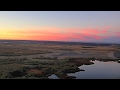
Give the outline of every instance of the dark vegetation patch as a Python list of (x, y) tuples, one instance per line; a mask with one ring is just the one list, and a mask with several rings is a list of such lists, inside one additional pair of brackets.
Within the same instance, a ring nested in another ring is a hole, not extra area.
[(73, 59), (69, 59), (69, 63), (70, 62), (76, 65), (77, 66), (86, 65), (90, 65), (95, 63), (88, 61), (90, 60), (84, 60), (80, 58), (71, 58)]
[[(50, 60), (46, 61), (38, 61), (23, 59), (19, 60), (21, 59), (1, 59), (0, 62), (1, 67), (0, 74), (0, 78), (10, 79), (12, 78), (14, 79), (19, 78), (23, 79), (27, 78), (28, 79), (33, 77), (34, 78), (38, 79), (45, 78), (43, 79), (48, 79), (47, 77), (52, 74), (56, 74), (59, 78), (62, 75), (69, 73), (73, 73), (74, 72), (79, 71), (79, 68), (75, 65), (72, 63), (71, 63), (67, 60), (58, 60), (48, 61)], [(22, 66), (18, 66), (18, 67), (16, 66), (20, 64)], [(12, 66), (9, 66), (10, 65)]]
[(35, 57), (31, 59), (44, 59), (47, 60), (45, 59), (50, 60), (57, 59), (57, 57), (51, 58), (52, 57), (48, 57), (38, 56), (40, 57)]
[(114, 56), (118, 58), (120, 58), (120, 51), (116, 51), (115, 53), (114, 51)]
[(62, 75), (59, 77), (62, 79), (73, 79), (77, 77), (73, 76), (69, 76), (66, 74)]
[(0, 56), (16, 56), (29, 55), (33, 55), (40, 54), (53, 53), (49, 51), (37, 50), (11, 50), (7, 51), (9, 50), (6, 51), (4, 50), (0, 52)]
[(72, 49), (60, 48), (62, 49), (57, 49), (55, 50), (59, 50), (70, 51), (74, 51)]
[(94, 48), (96, 47), (88, 46), (83, 46), (80, 48)]
[[(18, 59), (14, 58), (14, 59), (9, 58), (5, 59), (0, 59), (0, 78), (7, 79), (13, 79), (11, 78), (15, 79), (19, 78), (20, 79), (48, 79), (48, 76), (54, 74), (58, 76), (59, 78), (64, 79), (72, 79), (76, 77), (72, 76), (69, 76), (66, 74), (70, 73), (74, 73), (80, 71), (85, 71), (78, 68), (78, 67), (82, 65), (88, 65), (95, 64), (90, 60), (95, 60), (94, 56), (93, 58), (69, 58), (65, 60), (57, 60), (53, 59), (49, 60), (45, 60), (45, 61), (41, 59), (33, 60), (26, 58), (22, 58)], [(109, 60), (113, 61), (113, 59), (99, 59), (102, 61), (111, 61)]]

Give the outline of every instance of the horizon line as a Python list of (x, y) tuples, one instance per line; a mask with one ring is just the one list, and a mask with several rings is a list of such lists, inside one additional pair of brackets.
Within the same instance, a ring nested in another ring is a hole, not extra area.
[(49, 40), (29, 40), (25, 39), (27, 40), (18, 39), (20, 40), (16, 39), (0, 39), (0, 41), (8, 40), (9, 41), (38, 41), (51, 42), (66, 42), (77, 43), (81, 43), (79, 42), (84, 43), (109, 43), (116, 44), (120, 44), (120, 42), (102, 42), (90, 41), (91, 42), (87, 41), (61, 41), (57, 40), (59, 41), (51, 40), (53, 41)]

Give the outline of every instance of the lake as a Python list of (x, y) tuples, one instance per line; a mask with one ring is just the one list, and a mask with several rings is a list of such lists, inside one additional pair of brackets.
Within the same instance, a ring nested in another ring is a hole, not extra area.
[[(83, 65), (78, 68), (82, 69), (86, 71), (81, 71), (74, 73), (70, 73), (66, 75), (73, 76), (75, 76), (77, 80), (78, 79), (120, 79), (120, 63), (112, 61), (106, 62), (99, 61), (95, 60), (96, 61), (91, 61), (95, 63), (91, 65)], [(50, 78), (51, 79), (60, 79), (55, 75), (51, 75)]]
[(76, 76), (76, 79), (120, 79), (120, 63), (111, 61), (107, 62), (97, 61), (92, 61), (95, 63), (92, 65), (83, 65), (78, 68), (83, 69), (86, 71), (82, 71), (74, 73), (68, 74), (70, 76)]

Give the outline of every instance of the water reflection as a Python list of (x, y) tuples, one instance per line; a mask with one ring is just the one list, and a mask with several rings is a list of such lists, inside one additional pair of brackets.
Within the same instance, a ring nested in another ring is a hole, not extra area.
[(53, 74), (47, 78), (52, 79), (61, 79), (55, 75), (56, 74)]
[(120, 69), (119, 71), (120, 67), (120, 63), (111, 61), (107, 62), (98, 61), (94, 60), (96, 61), (91, 61), (95, 63), (92, 65), (83, 65), (78, 68), (86, 70), (83, 72), (81, 71), (79, 72), (67, 74), (70, 76), (76, 76), (76, 79), (120, 79)]

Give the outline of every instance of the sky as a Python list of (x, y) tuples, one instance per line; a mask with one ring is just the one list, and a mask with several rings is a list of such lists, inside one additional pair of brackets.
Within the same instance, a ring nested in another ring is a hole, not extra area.
[(120, 11), (0, 11), (0, 39), (22, 40), (38, 40), (57, 41), (64, 41), (83, 42), (103, 42), (120, 43)]

